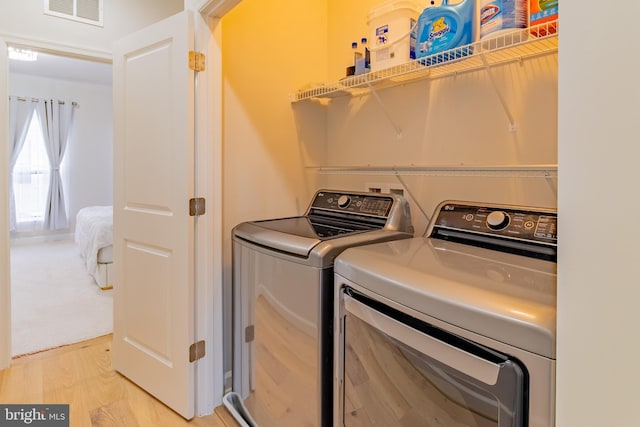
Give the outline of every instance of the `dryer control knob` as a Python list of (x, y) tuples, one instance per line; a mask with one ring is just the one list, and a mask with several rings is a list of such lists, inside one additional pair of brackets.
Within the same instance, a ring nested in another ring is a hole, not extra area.
[(493, 211), (488, 215), (486, 220), (488, 227), (494, 230), (502, 230), (508, 225), (510, 220), (508, 215), (502, 211)]
[(338, 202), (338, 206), (341, 208), (345, 208), (349, 206), (351, 202), (351, 198), (350, 197), (346, 195), (343, 195), (339, 197)]

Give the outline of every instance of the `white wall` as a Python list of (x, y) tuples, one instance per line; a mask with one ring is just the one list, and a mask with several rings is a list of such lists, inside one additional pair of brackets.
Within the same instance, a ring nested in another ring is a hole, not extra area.
[(87, 206), (112, 204), (113, 152), (113, 134), (112, 89), (111, 85), (100, 85), (11, 73), (9, 79), (9, 91), (10, 95), (47, 99), (58, 99), (77, 102), (78, 106), (75, 111), (73, 132), (65, 156), (65, 163), (69, 186), (63, 190), (68, 199), (68, 214), (70, 222), (70, 231), (74, 230), (76, 214), (80, 208)]
[(562, 2), (561, 19), (559, 83), (559, 156), (560, 162), (559, 219), (558, 335), (557, 396), (557, 425), (563, 427), (635, 426), (640, 423), (637, 407), (640, 396), (640, 337), (638, 332), (640, 291), (640, 229), (636, 224), (640, 203), (638, 194), (640, 146), (637, 135), (640, 116), (640, 95), (635, 40), (640, 38), (640, 3), (628, 0), (609, 8), (587, 7), (581, 2)]
[(41, 43), (49, 48), (53, 43), (66, 50), (93, 54), (110, 58), (111, 48), (113, 41), (171, 15), (183, 10), (184, 0), (105, 0), (103, 5), (104, 23), (103, 27), (96, 26), (77, 22), (44, 14), (44, 2), (40, 0), (26, 1), (0, 0), (0, 37), (15, 40), (26, 39), (29, 45), (37, 46)]

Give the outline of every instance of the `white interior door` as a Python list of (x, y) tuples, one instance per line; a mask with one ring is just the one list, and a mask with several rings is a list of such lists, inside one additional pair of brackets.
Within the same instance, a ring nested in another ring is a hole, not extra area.
[(194, 322), (194, 219), (189, 214), (189, 199), (194, 197), (194, 72), (188, 68), (188, 52), (194, 45), (193, 16), (187, 10), (118, 41), (114, 46), (114, 319), (113, 367), (188, 420), (194, 416), (194, 363), (189, 362), (189, 346), (195, 341)]

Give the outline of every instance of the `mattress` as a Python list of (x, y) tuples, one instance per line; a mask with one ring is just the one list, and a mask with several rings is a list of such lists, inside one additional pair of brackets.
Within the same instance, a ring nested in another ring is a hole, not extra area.
[(113, 259), (113, 247), (111, 244), (110, 246), (104, 247), (99, 250), (97, 256), (97, 263), (100, 264), (107, 264), (112, 263)]
[(113, 224), (113, 211), (112, 206), (91, 206), (80, 209), (76, 217), (75, 240), (79, 247), (82, 256), (84, 260), (87, 271), (93, 276), (96, 272), (98, 263), (112, 263)]

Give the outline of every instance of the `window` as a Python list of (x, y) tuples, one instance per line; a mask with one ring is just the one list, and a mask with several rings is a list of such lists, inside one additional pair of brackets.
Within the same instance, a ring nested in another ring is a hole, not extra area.
[(44, 221), (45, 206), (48, 195), (50, 168), (41, 130), (38, 114), (33, 114), (24, 145), (17, 159), (12, 178), (15, 198), (17, 231), (32, 231), (41, 229)]

